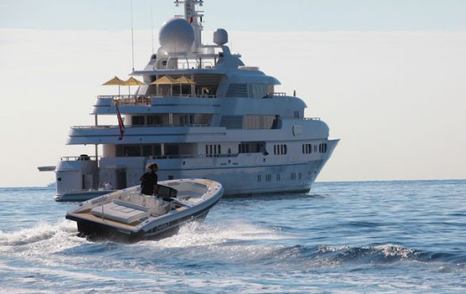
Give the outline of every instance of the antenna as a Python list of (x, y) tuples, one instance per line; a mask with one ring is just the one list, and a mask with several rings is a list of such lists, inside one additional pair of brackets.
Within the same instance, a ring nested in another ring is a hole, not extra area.
[(202, 46), (202, 36), (203, 24), (202, 26), (203, 18), (203, 11), (196, 11), (196, 5), (203, 6), (203, 0), (175, 0), (175, 5), (178, 6), (181, 4), (184, 4), (184, 17), (186, 21), (190, 23), (194, 30), (195, 34), (195, 43), (194, 45), (196, 49)]
[(130, 7), (131, 13), (130, 17), (131, 23), (131, 45), (132, 63), (132, 71), (134, 72), (135, 69), (134, 64), (135, 64), (134, 59), (134, 32), (133, 15), (133, 0), (130, 0)]
[(153, 16), (153, 6), (151, 2), (150, 7), (150, 17), (151, 33), (151, 40), (152, 50), (152, 54), (154, 54), (154, 33)]

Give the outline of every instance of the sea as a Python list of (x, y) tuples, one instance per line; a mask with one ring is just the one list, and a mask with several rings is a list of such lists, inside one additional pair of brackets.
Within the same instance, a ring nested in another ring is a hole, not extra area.
[(259, 195), (248, 198), (229, 198), (221, 200), (210, 212), (203, 223), (194, 222), (183, 226), (178, 234), (166, 239), (129, 244), (106, 241), (93, 242), (77, 236), (76, 223), (65, 220), (65, 212), (75, 207), (76, 203), (58, 203), (53, 200), (54, 190), (50, 188), (0, 188), (0, 293), (291, 293), (466, 293), (466, 180), (432, 181), (320, 182), (308, 194), (274, 195)]

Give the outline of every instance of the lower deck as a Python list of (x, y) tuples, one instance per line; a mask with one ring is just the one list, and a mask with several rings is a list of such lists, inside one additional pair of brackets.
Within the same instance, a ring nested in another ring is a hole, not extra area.
[[(152, 163), (157, 163), (159, 167), (158, 175), (159, 181), (166, 180), (188, 178), (203, 178), (210, 179), (220, 182), (224, 187), (226, 195), (304, 191), (309, 190), (312, 184), (331, 155), (338, 142), (336, 139), (313, 145), (309, 144), (293, 143), (298, 146), (280, 144), (271, 150), (272, 154), (264, 152), (242, 153), (231, 156), (224, 156), (170, 157), (103, 157), (99, 161), (91, 160), (62, 161), (57, 168), (57, 194), (61, 195), (73, 193), (122, 189), (139, 184), (141, 175), (145, 172), (145, 165)], [(314, 153), (314, 146), (326, 146), (319, 148)]]

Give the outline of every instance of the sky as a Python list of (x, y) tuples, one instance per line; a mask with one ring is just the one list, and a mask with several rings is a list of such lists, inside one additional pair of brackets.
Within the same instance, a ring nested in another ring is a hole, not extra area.
[[(307, 116), (321, 117), (330, 126), (331, 136), (342, 140), (318, 179), (328, 181), (414, 179), (466, 179), (466, 26), (466, 1), (413, 1), (327, 0), (249, 1), (241, 0), (231, 1), (207, 0), (204, 6), (206, 26), (204, 40), (211, 41), (211, 30), (221, 26), (230, 32), (230, 45), (235, 52), (241, 53), (246, 64), (259, 67), (282, 82), (280, 90), (292, 93), (295, 89), (308, 105)], [(35, 167), (42, 165), (55, 165), (61, 156), (92, 153), (92, 147), (65, 145), (70, 126), (93, 124), (93, 118), (89, 113), (97, 95), (108, 93), (113, 90), (99, 85), (113, 76), (127, 77), (131, 69), (129, 0), (34, 1), (0, 0), (0, 79), (1, 83), (0, 132), (1, 143), (0, 164), (0, 187), (25, 186), (42, 186), (54, 181), (53, 173), (39, 173)], [(183, 10), (175, 8), (172, 0), (134, 0), (136, 67), (141, 68), (146, 64), (151, 53), (151, 12), (156, 35), (162, 23)]]

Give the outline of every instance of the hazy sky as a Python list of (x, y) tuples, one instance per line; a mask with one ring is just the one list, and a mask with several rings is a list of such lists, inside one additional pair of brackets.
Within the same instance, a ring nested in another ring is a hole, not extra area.
[[(207, 30), (223, 27), (229, 30), (233, 51), (241, 53), (246, 64), (257, 66), (282, 81), (282, 90), (291, 93), (294, 89), (308, 103), (307, 115), (321, 117), (330, 125), (332, 137), (343, 139), (318, 180), (436, 179), (466, 178), (466, 19), (466, 1), (382, 1), (360, 0), (285, 1), (207, 0), (204, 9)], [(97, 95), (113, 91), (99, 85), (114, 75), (126, 77), (130, 70), (129, 1), (112, 0), (50, 1), (0, 1), (0, 79), (1, 83), (0, 132), (1, 143), (0, 162), (0, 186), (21, 186), (44, 185), (54, 180), (53, 174), (36, 172), (36, 166), (56, 163), (60, 156), (91, 152), (92, 148), (64, 146), (70, 126), (92, 124), (94, 119), (88, 115)], [(143, 67), (151, 54), (150, 6), (153, 5), (154, 25), (158, 29), (163, 22), (182, 10), (172, 7), (173, 0), (134, 0), (136, 23), (136, 67)], [(211, 34), (207, 31), (204, 40), (211, 41)]]
[[(205, 0), (203, 9), (206, 13), (206, 29), (213, 29), (219, 26), (225, 26), (231, 30), (289, 31), (330, 30), (382, 30), (386, 31), (401, 30), (466, 30), (466, 1), (462, 0), (288, 0), (284, 1), (272, 0)], [(0, 0), (0, 27), (15, 28), (115, 30), (128, 29), (130, 20), (129, 14), (130, 0)], [(134, 0), (135, 27), (149, 28), (151, 6), (153, 12), (154, 24), (162, 23), (169, 17), (182, 11), (173, 5), (174, 0)]]

